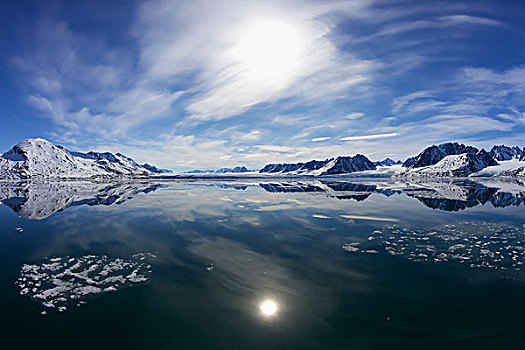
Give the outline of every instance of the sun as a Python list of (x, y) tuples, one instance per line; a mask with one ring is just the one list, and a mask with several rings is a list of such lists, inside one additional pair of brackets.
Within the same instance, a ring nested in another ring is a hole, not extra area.
[(278, 308), (276, 302), (272, 300), (265, 300), (265, 301), (261, 303), (259, 308), (260, 308), (261, 313), (266, 316), (274, 316), (277, 312)]
[(235, 54), (239, 60), (253, 77), (262, 80), (279, 79), (293, 74), (301, 65), (303, 50), (303, 41), (298, 29), (288, 22), (271, 21), (261, 21), (254, 23), (251, 27), (242, 37), (235, 49)]

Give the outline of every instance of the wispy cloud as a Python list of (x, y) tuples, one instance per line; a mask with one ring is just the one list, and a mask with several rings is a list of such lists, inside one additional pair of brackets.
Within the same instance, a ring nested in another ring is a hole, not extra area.
[(365, 113), (359, 112), (354, 112), (344, 116), (345, 119), (349, 119), (351, 120), (361, 118), (365, 116)]
[(330, 139), (330, 137), (317, 137), (319, 138), (314, 138), (310, 140), (313, 142), (318, 142), (325, 141)]
[(393, 137), (401, 135), (400, 134), (396, 132), (392, 133), (379, 134), (371, 135), (351, 136), (341, 138), (340, 140), (343, 141), (347, 141), (366, 140), (379, 139), (384, 138), (388, 138)]

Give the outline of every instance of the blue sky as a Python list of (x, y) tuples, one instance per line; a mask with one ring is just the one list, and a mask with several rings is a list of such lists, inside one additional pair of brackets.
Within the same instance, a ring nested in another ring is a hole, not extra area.
[(525, 118), (525, 3), (521, 1), (274, 1), (197, 0), (187, 1), (5, 1), (0, 4), (1, 55), (0, 72), (0, 150), (5, 151), (24, 138), (43, 137), (74, 150), (119, 151), (141, 161), (173, 169), (208, 168), (243, 165), (256, 169), (270, 162), (292, 162), (363, 153), (373, 160), (386, 158), (405, 159), (432, 143), (458, 141), (486, 148), (498, 143), (524, 146)]

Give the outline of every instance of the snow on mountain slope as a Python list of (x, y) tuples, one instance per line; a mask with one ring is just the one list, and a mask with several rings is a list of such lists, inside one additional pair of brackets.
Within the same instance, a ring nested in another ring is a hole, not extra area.
[(104, 153), (91, 152), (87, 153), (71, 152), (63, 147), (55, 145), (44, 139), (38, 138), (34, 139), (27, 139), (22, 141), (0, 157), (0, 179), (11, 179), (41, 177), (52, 178), (88, 178), (92, 177), (126, 175), (133, 176), (154, 174), (153, 172), (143, 167), (130, 158), (119, 153), (115, 155), (108, 152)]
[(412, 169), (415, 168), (419, 168), (429, 166), (436, 164), (444, 158), (450, 155), (457, 155), (465, 153), (477, 153), (479, 150), (471, 146), (467, 146), (463, 144), (455, 143), (442, 143), (444, 144), (435, 145), (425, 148), (421, 153), (414, 157), (409, 158), (403, 165), (408, 168)]
[(499, 161), (498, 165), (486, 167), (486, 168), (472, 175), (475, 176), (489, 177), (498, 176), (518, 176), (522, 177), (525, 176), (525, 159), (520, 161), (516, 158), (510, 160), (504, 161)]
[(331, 161), (321, 168), (316, 170), (312, 171), (312, 175), (330, 175), (351, 173), (358, 172), (366, 170), (376, 170), (376, 166), (366, 157), (362, 155), (358, 154), (352, 157), (338, 157)]
[(445, 157), (438, 162), (436, 164), (420, 168), (410, 169), (402, 175), (411, 176), (434, 177), (441, 177), (468, 176), (490, 166), (497, 164), (493, 158), (485, 151), (481, 150), (476, 153), (464, 153), (456, 155), (450, 155)]
[(395, 165), (380, 166), (376, 166), (376, 170), (367, 170), (361, 171), (355, 176), (359, 175), (359, 177), (379, 177), (383, 178), (388, 177), (392, 177), (404, 173), (407, 169), (401, 164), (393, 164)]
[(142, 164), (142, 167), (154, 173), (162, 174), (171, 173), (172, 173), (172, 171), (167, 169), (163, 169), (156, 167), (156, 166), (145, 163), (146, 164)]

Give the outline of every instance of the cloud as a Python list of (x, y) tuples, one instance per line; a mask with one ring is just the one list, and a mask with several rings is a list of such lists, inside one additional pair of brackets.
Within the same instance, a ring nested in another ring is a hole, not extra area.
[(347, 141), (366, 140), (377, 139), (395, 137), (401, 135), (397, 132), (393, 132), (395, 133), (386, 133), (382, 134), (368, 135), (354, 136), (344, 137), (339, 140), (343, 141)]
[(422, 122), (427, 128), (430, 128), (435, 130), (443, 135), (473, 134), (488, 131), (509, 131), (514, 127), (514, 123), (507, 123), (492, 118), (472, 115), (438, 115), (427, 119)]
[(314, 138), (310, 140), (313, 142), (318, 142), (325, 141), (330, 139), (330, 137), (317, 137), (319, 138)]
[(444, 29), (456, 27), (460, 27), (466, 30), (465, 25), (482, 26), (505, 26), (502, 22), (489, 18), (460, 14), (444, 16), (424, 20), (404, 21), (399, 21), (393, 24), (386, 25), (382, 30), (374, 34), (374, 37), (399, 35), (400, 34), (412, 31), (420, 31), (428, 29)]
[(283, 152), (290, 152), (294, 150), (294, 149), (290, 147), (271, 145), (258, 145), (254, 147), (262, 151), (266, 151)]
[(350, 119), (351, 120), (361, 118), (365, 116), (365, 114), (361, 112), (354, 112), (349, 114), (343, 117), (346, 119)]
[[(350, 17), (360, 14), (367, 2), (359, 2), (343, 5), (338, 1), (326, 1), (321, 3), (314, 1), (216, 1), (212, 3), (203, 1), (179, 2), (156, 0), (144, 3), (139, 10), (134, 32), (141, 46), (141, 64), (152, 76), (175, 77), (184, 72), (195, 73), (192, 90), (193, 96), (187, 108), (188, 112), (201, 119), (224, 119), (244, 112), (253, 106), (265, 102), (273, 102), (286, 98), (299, 96), (306, 99), (333, 98), (334, 94), (369, 80), (369, 75), (379, 64), (371, 60), (361, 60), (349, 54), (339, 51), (329, 37), (336, 17), (328, 17), (333, 13), (343, 13)], [(258, 78), (253, 76), (249, 66), (236, 56), (236, 48), (256, 22), (271, 23), (271, 21), (288, 25), (300, 33), (302, 51), (297, 65), (276, 76)]]

